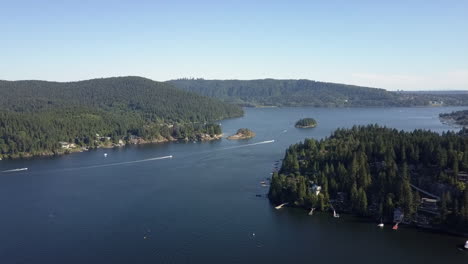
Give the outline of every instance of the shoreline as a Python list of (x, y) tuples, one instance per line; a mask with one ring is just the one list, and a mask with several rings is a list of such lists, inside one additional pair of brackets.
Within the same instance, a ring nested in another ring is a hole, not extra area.
[[(449, 235), (457, 237), (468, 237), (468, 233), (462, 233), (452, 230), (444, 228), (430, 227), (422, 226), (412, 223), (399, 223), (399, 227), (401, 226), (405, 228), (409, 228), (419, 230), (424, 232), (442, 234)], [(353, 214), (349, 212), (343, 211), (338, 212), (343, 215), (354, 217), (362, 222), (373, 223), (377, 226), (378, 221), (370, 216), (361, 216)], [(298, 209), (307, 213), (310, 209), (304, 207), (300, 207), (292, 205), (287, 205), (286, 208), (291, 208)], [(396, 223), (392, 222), (384, 221), (383, 223), (387, 225), (393, 225)], [(326, 214), (330, 213), (326, 211), (317, 211), (317, 213)], [(276, 204), (273, 203), (267, 198), (274, 209)]]
[(456, 120), (450, 117), (440, 117), (439, 115), (439, 120), (442, 124), (447, 125), (453, 128), (459, 129), (463, 129), (464, 127), (468, 127), (457, 123)]
[(310, 125), (308, 126), (294, 126), (297, 128), (314, 128), (318, 125)]
[[(81, 147), (62, 149), (52, 150), (35, 153), (19, 153), (13, 156), (1, 156), (0, 161), (37, 158), (46, 157), (59, 156), (85, 152), (90, 150), (99, 149), (110, 149), (124, 147), (132, 145), (159, 144), (166, 143), (183, 142), (187, 142), (191, 141), (187, 138), (181, 139), (177, 139), (170, 137), (172, 138), (164, 138), (154, 139), (150, 140), (141, 138), (134, 138), (127, 141), (127, 143), (123, 142), (119, 143), (104, 144), (94, 147), (87, 146)], [(205, 142), (219, 140), (223, 138), (224, 134), (223, 133), (219, 134), (216, 134), (212, 136), (208, 134), (203, 134), (197, 135), (197, 140), (194, 142)]]

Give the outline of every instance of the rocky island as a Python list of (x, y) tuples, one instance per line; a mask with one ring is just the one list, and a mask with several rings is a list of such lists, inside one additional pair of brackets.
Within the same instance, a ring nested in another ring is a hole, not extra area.
[(311, 118), (304, 118), (299, 120), (298, 120), (295, 125), (296, 128), (312, 128), (317, 126), (317, 123), (315, 119)]
[(256, 134), (252, 131), (246, 128), (241, 128), (240, 130), (239, 128), (235, 135), (229, 136), (228, 139), (233, 140), (247, 139), (255, 137)]

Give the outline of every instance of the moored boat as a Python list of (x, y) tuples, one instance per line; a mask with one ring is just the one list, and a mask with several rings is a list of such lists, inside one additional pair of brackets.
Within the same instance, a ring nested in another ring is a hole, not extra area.
[(467, 251), (468, 253), (468, 240), (464, 243), (466, 244), (461, 244), (457, 246), (458, 249), (462, 251)]
[(282, 204), (281, 204), (275, 207), (275, 209), (280, 209), (284, 207), (284, 206), (288, 204), (289, 203), (284, 203)]
[(335, 209), (333, 212), (333, 217), (338, 218), (340, 217), (340, 215), (336, 213)]

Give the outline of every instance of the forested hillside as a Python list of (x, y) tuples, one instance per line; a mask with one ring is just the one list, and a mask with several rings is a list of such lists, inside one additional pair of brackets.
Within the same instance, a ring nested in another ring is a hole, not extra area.
[[(403, 222), (427, 227), (448, 229), (460, 232), (468, 232), (468, 151), (468, 131), (463, 129), (460, 133), (448, 132), (441, 135), (430, 131), (416, 130), (412, 132), (405, 132), (374, 125), (356, 126), (351, 129), (338, 129), (328, 138), (321, 140), (307, 139), (302, 143), (292, 145), (286, 152), (280, 171), (272, 176), (269, 199), (276, 204), (287, 202), (294, 206), (326, 210), (332, 206), (341, 211), (346, 211), (365, 216), (370, 216), (376, 219), (392, 222), (395, 210), (400, 209), (404, 215)], [(421, 189), (432, 195), (417, 191), (416, 187)]]
[(211, 121), (240, 116), (244, 113), (240, 107), (224, 103), (217, 100), (177, 89), (170, 85), (138, 77), (118, 77), (65, 83), (38, 81), (0, 81), (0, 157), (14, 157), (26, 155), (38, 155), (60, 150), (59, 141), (74, 143), (80, 146), (91, 147), (101, 144), (100, 140), (115, 142), (136, 137), (148, 140), (184, 139), (197, 140), (201, 133), (215, 134), (220, 133), (219, 125), (210, 125)]
[(248, 106), (304, 106), (327, 107), (348, 107), (371, 106), (413, 106), (436, 105), (442, 100), (442, 105), (468, 105), (468, 94), (437, 94), (415, 93), (405, 93), (391, 92), (381, 89), (333, 83), (321, 82), (306, 80), (283, 80), (271, 79), (249, 80), (215, 80), (193, 79), (180, 79), (167, 81), (179, 88), (197, 93), (203, 95), (221, 99), (227, 102)]

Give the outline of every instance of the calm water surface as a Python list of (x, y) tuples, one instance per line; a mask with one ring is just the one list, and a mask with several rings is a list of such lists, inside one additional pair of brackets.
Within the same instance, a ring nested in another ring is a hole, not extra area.
[[(222, 121), (224, 133), (231, 134), (243, 126), (257, 132), (256, 138), (244, 141), (223, 140), (206, 143), (168, 144), (137, 146), (114, 149), (104, 149), (52, 158), (40, 158), (28, 160), (0, 161), (0, 171), (28, 166), (28, 172), (0, 173), (0, 263), (260, 263), (323, 262), (334, 263), (356, 261), (360, 263), (468, 263), (468, 254), (457, 250), (455, 246), (468, 238), (429, 233), (414, 229), (402, 228), (396, 232), (388, 226), (381, 230), (376, 225), (348, 216), (337, 219), (328, 214), (307, 215), (305, 211), (294, 209), (275, 210), (266, 198), (254, 196), (267, 193), (267, 188), (261, 187), (260, 182), (270, 175), (275, 161), (283, 157), (285, 149), (291, 144), (302, 140), (306, 137), (321, 138), (328, 136), (336, 128), (362, 124), (376, 123), (409, 131), (416, 128), (429, 129), (441, 132), (452, 128), (438, 122), (438, 114), (463, 108), (371, 108), (337, 109), (303, 108), (246, 109), (246, 117)], [(303, 117), (314, 117), (320, 125), (313, 129), (295, 129), (294, 122)], [(138, 161), (172, 154), (174, 158), (131, 163)], [(274, 139), (274, 143), (254, 144)]]

